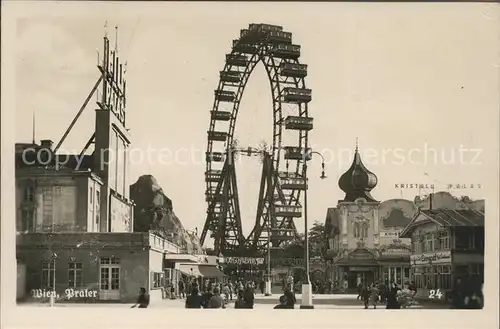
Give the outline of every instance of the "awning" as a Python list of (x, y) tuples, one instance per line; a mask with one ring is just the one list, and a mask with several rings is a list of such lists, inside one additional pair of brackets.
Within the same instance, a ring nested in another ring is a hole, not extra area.
[(225, 277), (226, 275), (215, 266), (213, 265), (199, 265), (199, 269), (203, 276), (206, 277), (214, 278)]
[(218, 278), (227, 276), (214, 265), (206, 264), (189, 264), (183, 263), (185, 264), (179, 264), (179, 271), (185, 274), (190, 276), (194, 276), (199, 277), (197, 276), (212, 278)]
[(194, 263), (198, 262), (198, 260), (196, 256), (188, 254), (165, 254), (165, 259), (168, 260), (169, 260), (182, 263), (192, 262)]
[(192, 276), (197, 276), (195, 277), (201, 276), (205, 276), (200, 272), (199, 267), (199, 265), (197, 264), (179, 264), (179, 271), (187, 275)]

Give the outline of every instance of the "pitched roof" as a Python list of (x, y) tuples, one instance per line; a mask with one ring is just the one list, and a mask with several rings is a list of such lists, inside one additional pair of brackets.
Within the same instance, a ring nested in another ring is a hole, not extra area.
[(415, 227), (419, 225), (417, 221), (416, 223), (417, 218), (423, 218), (429, 220), (443, 227), (484, 227), (484, 213), (471, 209), (459, 209), (455, 210), (449, 209), (420, 209), (414, 216), (405, 228), (401, 231), (400, 237), (404, 237), (411, 233)]
[(484, 226), (484, 214), (476, 210), (470, 209), (461, 209), (457, 210), (443, 209), (430, 210), (421, 210), (421, 212), (442, 226), (449, 227), (464, 226), (468, 227), (477, 226)]

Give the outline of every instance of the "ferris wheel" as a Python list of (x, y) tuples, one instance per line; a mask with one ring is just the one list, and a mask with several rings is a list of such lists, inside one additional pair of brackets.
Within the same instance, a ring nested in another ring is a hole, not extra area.
[[(308, 113), (308, 104), (311, 100), (311, 89), (306, 88), (307, 65), (298, 63), (302, 47), (292, 43), (292, 33), (283, 31), (281, 26), (265, 24), (250, 24), (248, 28), (241, 30), (239, 39), (233, 40), (231, 52), (226, 55), (224, 68), (220, 73), (219, 84), (214, 93), (214, 99), (207, 139), (205, 182), (206, 186), (207, 217), (201, 236), (201, 244), (205, 243), (207, 236), (214, 239), (214, 251), (218, 254), (238, 254), (252, 250), (258, 252), (269, 247), (280, 247), (297, 236), (294, 219), (302, 217), (302, 206), (299, 199), (301, 192), (307, 188), (305, 162), (311, 158), (311, 150), (308, 145), (308, 133), (313, 127), (313, 120)], [(259, 62), (263, 64), (271, 86), (273, 115), (273, 133), (271, 145), (259, 148), (240, 148), (234, 134), (240, 105), (246, 85), (254, 69)], [(242, 156), (261, 156), (263, 167), (254, 228), (248, 236), (243, 235), (236, 176), (235, 155)]]

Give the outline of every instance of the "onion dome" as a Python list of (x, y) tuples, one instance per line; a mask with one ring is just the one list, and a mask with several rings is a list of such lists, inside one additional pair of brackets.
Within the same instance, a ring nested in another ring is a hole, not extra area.
[(345, 196), (344, 201), (349, 202), (353, 202), (359, 198), (363, 198), (370, 202), (377, 202), (370, 194), (371, 190), (376, 187), (378, 180), (376, 175), (367, 169), (361, 161), (361, 157), (358, 151), (358, 146), (356, 146), (353, 163), (349, 169), (341, 176), (338, 183), (341, 190), (345, 192)]

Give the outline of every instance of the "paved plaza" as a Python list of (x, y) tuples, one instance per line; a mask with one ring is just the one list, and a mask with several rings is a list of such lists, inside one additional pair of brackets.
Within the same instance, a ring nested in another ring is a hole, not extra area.
[[(338, 294), (333, 295), (314, 295), (313, 302), (315, 309), (364, 309), (364, 305), (361, 300), (357, 300), (356, 295)], [(75, 303), (57, 303), (55, 307), (86, 308), (130, 308), (131, 304), (111, 303), (91, 303), (87, 304)], [(157, 309), (184, 308), (185, 299), (179, 299), (173, 300), (169, 299), (152, 300), (149, 309)], [(279, 295), (267, 296), (256, 294), (254, 309), (260, 310), (265, 309), (272, 309), (277, 303)], [(425, 309), (446, 309), (450, 306), (440, 303), (423, 302), (418, 305), (414, 305), (406, 310)], [(48, 307), (48, 304), (30, 303), (18, 304), (22, 307)], [(301, 294), (296, 294), (297, 304), (296, 309), (298, 309), (301, 302)], [(227, 306), (228, 309), (234, 308), (234, 302), (230, 302)], [(379, 304), (376, 310), (385, 309), (385, 305)], [(373, 306), (369, 309), (373, 310)]]

